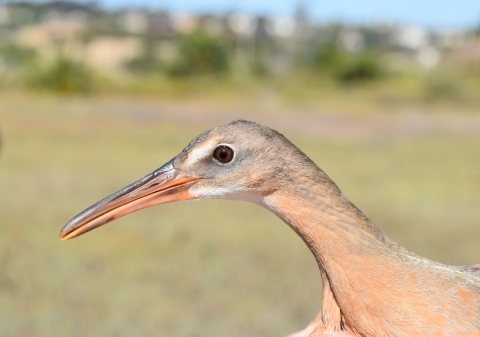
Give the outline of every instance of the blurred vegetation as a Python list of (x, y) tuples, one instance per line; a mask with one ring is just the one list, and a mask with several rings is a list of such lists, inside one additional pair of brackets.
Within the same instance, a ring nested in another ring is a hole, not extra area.
[(163, 70), (162, 63), (156, 55), (154, 47), (154, 43), (147, 38), (144, 42), (143, 52), (137, 57), (133, 59), (126, 63), (126, 68), (133, 73), (139, 75), (144, 75), (150, 73), (157, 73)]
[[(221, 97), (262, 97), (267, 90), (278, 102), (303, 106), (325, 105), (329, 102), (344, 102), (346, 97), (355, 99), (358, 107), (361, 101), (374, 109), (392, 105), (400, 107), (446, 104), (450, 105), (461, 104), (469, 108), (480, 106), (480, 75), (475, 64), (452, 62), (447, 53), (435, 68), (422, 68), (412, 62), (397, 60), (381, 50), (367, 47), (355, 52), (348, 52), (337, 43), (321, 43), (312, 41), (307, 49), (293, 50), (290, 59), (275, 60), (275, 51), (279, 46), (268, 40), (255, 40), (253, 45), (240, 47), (227, 35), (214, 36), (200, 29), (191, 33), (160, 40), (147, 36), (143, 38), (143, 48), (139, 55), (126, 62), (123, 70), (116, 73), (105, 73), (100, 69), (89, 68), (67, 52), (62, 52), (52, 59), (31, 49), (10, 45), (0, 46), (0, 87), (4, 90), (26, 89), (58, 92), (62, 94), (105, 94), (118, 93), (130, 95), (153, 95), (157, 97), (173, 97), (202, 95), (217, 99)], [(158, 47), (163, 43), (174, 45), (175, 52), (167, 59), (163, 59)], [(58, 50), (68, 49), (59, 44)]]
[(426, 78), (425, 85), (425, 95), (427, 100), (434, 101), (461, 101), (467, 99), (467, 95), (462, 85), (461, 80), (457, 77), (450, 74), (446, 74), (434, 74)]
[(91, 92), (93, 87), (92, 73), (85, 65), (80, 62), (73, 61), (61, 55), (58, 55), (53, 62), (45, 67), (34, 65), (30, 67), (27, 77), (27, 85), (38, 90), (50, 90), (56, 92), (65, 94), (80, 93), (87, 94)]
[(24, 48), (14, 45), (9, 44), (4, 46), (0, 47), (0, 58), (6, 67), (11, 67), (16, 68), (24, 65), (32, 61), (36, 58), (37, 54), (35, 50), (28, 48)]
[(210, 36), (202, 32), (195, 32), (197, 33), (185, 35), (180, 38), (180, 57), (169, 67), (168, 72), (171, 76), (178, 77), (197, 75), (221, 75), (226, 73), (229, 68), (229, 57), (227, 49), (224, 43), (220, 40)]
[(319, 47), (316, 52), (313, 64), (322, 74), (329, 75), (343, 83), (350, 83), (354, 82), (378, 80), (385, 74), (385, 70), (382, 65), (380, 56), (372, 52), (348, 53), (333, 45)]

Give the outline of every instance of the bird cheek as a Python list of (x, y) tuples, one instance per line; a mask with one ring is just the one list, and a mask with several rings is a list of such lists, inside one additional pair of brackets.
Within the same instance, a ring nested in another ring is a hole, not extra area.
[(188, 192), (197, 199), (211, 198), (215, 198), (216, 193), (216, 189), (209, 185), (201, 182), (199, 182), (191, 187)]
[(235, 188), (228, 186), (213, 186), (209, 184), (203, 184), (199, 183), (194, 185), (189, 189), (189, 193), (197, 199), (232, 199), (232, 197), (236, 192)]

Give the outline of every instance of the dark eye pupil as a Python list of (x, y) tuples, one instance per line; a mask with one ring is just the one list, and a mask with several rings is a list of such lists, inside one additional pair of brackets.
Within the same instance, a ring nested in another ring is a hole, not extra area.
[(233, 158), (233, 150), (230, 148), (226, 146), (220, 146), (216, 148), (214, 152), (214, 158), (221, 162), (225, 163), (230, 162)]

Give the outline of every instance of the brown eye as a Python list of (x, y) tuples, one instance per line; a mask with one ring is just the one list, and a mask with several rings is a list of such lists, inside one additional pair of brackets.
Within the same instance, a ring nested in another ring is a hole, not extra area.
[(234, 153), (232, 149), (226, 146), (220, 146), (216, 148), (213, 154), (213, 157), (219, 161), (223, 163), (225, 163), (230, 162), (233, 158)]

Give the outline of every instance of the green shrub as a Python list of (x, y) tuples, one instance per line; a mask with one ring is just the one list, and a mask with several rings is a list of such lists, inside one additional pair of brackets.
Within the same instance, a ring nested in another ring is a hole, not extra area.
[(227, 72), (229, 68), (229, 59), (227, 49), (222, 41), (207, 35), (201, 32), (198, 32), (181, 37), (180, 41), (180, 58), (168, 68), (168, 73), (173, 76), (185, 76), (202, 74), (217, 75), (223, 74)]
[(255, 59), (251, 66), (251, 72), (253, 76), (258, 77), (265, 77), (271, 74), (269, 69), (265, 62), (264, 61), (260, 59)]
[(44, 69), (37, 68), (32, 69), (28, 80), (28, 84), (35, 89), (45, 90), (49, 90), (61, 93), (88, 93), (92, 91), (92, 78), (90, 70), (81, 63), (75, 62), (60, 56), (48, 67)]
[(353, 54), (344, 51), (335, 46), (328, 46), (319, 48), (314, 58), (314, 66), (324, 74), (329, 75), (340, 81), (345, 83), (361, 81), (374, 80), (380, 78), (384, 73), (384, 72), (379, 55), (369, 52), (364, 52)]
[(348, 62), (346, 67), (342, 69), (341, 68), (337, 74), (337, 77), (344, 82), (362, 81), (379, 79), (383, 75), (383, 71), (378, 57), (372, 54), (365, 53), (353, 58)]
[(157, 72), (161, 69), (161, 64), (159, 60), (153, 55), (149, 54), (144, 54), (140, 56), (131, 60), (126, 64), (126, 68), (133, 73), (144, 74), (148, 73)]
[(153, 47), (153, 43), (150, 41), (145, 41), (143, 53), (139, 56), (127, 62), (126, 67), (129, 70), (134, 73), (144, 74), (148, 73), (157, 72), (161, 70), (162, 66), (160, 61), (156, 55)]
[(27, 48), (23, 48), (18, 46), (12, 45), (8, 45), (0, 47), (0, 58), (3, 63), (8, 67), (18, 67), (23, 65), (35, 59), (36, 55), (35, 50)]
[(346, 53), (342, 51), (338, 48), (334, 46), (331, 45), (327, 46), (323, 46), (319, 47), (315, 53), (313, 61), (316, 68), (321, 71), (327, 73), (334, 73), (345, 67), (347, 62), (347, 58)]

